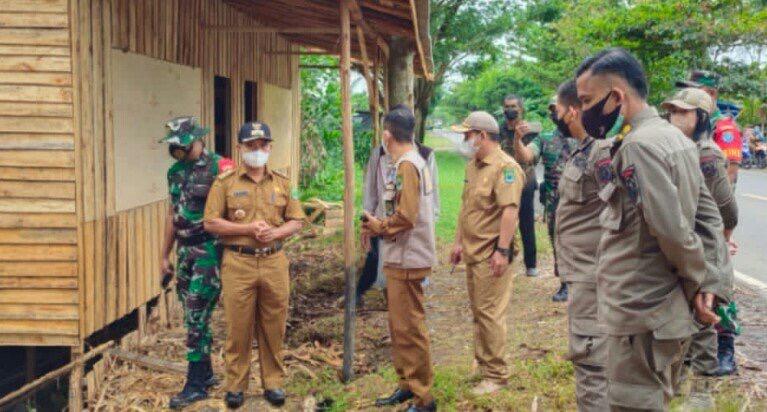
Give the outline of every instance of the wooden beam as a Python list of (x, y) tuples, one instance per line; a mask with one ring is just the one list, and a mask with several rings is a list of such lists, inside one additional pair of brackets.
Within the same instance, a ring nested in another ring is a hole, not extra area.
[(271, 55), (299, 55), (297, 56), (304, 55), (319, 55), (338, 56), (339, 52), (327, 51), (268, 51), (264, 54)]
[(243, 26), (217, 25), (208, 25), (203, 27), (210, 31), (215, 31), (223, 33), (251, 33), (274, 34), (339, 34), (339, 30), (337, 28), (329, 27), (302, 27), (280, 28), (247, 25)]
[(351, 65), (350, 0), (340, 0), (341, 42), (340, 71), (342, 115), (342, 127), (345, 189), (344, 194), (344, 250), (345, 284), (344, 350), (343, 357), (342, 378), (344, 382), (350, 382), (353, 377), (353, 368), (356, 308), (356, 278), (354, 261), (355, 253), (354, 202), (355, 182), (354, 155), (352, 121), (351, 91), (350, 76)]
[(425, 78), (429, 81), (434, 81), (434, 74), (430, 71), (429, 67), (424, 50), (419, 31), (418, 14), (417, 12), (415, 0), (410, 0), (413, 27), (415, 35), (415, 39), (416, 47), (418, 52), (422, 70)]
[(182, 375), (186, 374), (187, 370), (183, 364), (153, 357), (139, 354), (127, 351), (117, 348), (113, 348), (108, 352), (113, 356), (123, 361), (133, 363), (141, 367), (155, 371), (173, 373)]

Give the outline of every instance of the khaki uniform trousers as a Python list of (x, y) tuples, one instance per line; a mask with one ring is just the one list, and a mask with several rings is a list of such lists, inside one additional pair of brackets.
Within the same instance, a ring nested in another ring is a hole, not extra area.
[(493, 276), (488, 259), (478, 263), (467, 264), (467, 288), (473, 317), (474, 331), (474, 355), (483, 378), (504, 385), (508, 383), (509, 373), (508, 366), (505, 358), (506, 352), (507, 330), (507, 314), (511, 296), (513, 280), (513, 274), (510, 264), (503, 276), (497, 277)]
[(264, 390), (282, 388), (285, 374), (282, 359), (282, 350), (286, 327), (289, 293), (289, 262), (282, 251), (265, 257), (258, 257), (225, 250), (221, 270), (227, 336), (225, 346), (226, 379), (225, 390), (234, 392), (247, 390), (250, 373), (252, 343), (254, 332), (258, 340), (261, 382)]
[(607, 396), (607, 378), (605, 368), (607, 357), (607, 337), (603, 326), (598, 325), (597, 314), (597, 292), (595, 283), (581, 282), (567, 282), (569, 287), (568, 321), (569, 327), (569, 359), (573, 362), (576, 382), (576, 395), (579, 412), (599, 412), (609, 410)]
[(689, 339), (657, 339), (652, 331), (639, 334), (624, 336), (608, 335), (608, 357), (607, 368), (610, 411), (668, 411), (670, 398), (674, 395), (674, 380)]
[(421, 269), (399, 269), (384, 266), (383, 270), (387, 280), (387, 295), (390, 333), (392, 344), (392, 358), (395, 370), (399, 378), (399, 389), (412, 391), (417, 399), (417, 404), (421, 406), (428, 404), (433, 400), (430, 390), (433, 383), (433, 375), (430, 352), (430, 342), (425, 321), (424, 300), (422, 285), (422, 280), (431, 273), (431, 268)]
[[(682, 387), (689, 377), (690, 373), (698, 376), (713, 373), (718, 369), (718, 361), (717, 352), (718, 348), (717, 333), (715, 327), (711, 325), (706, 326), (698, 324), (699, 329), (685, 345), (683, 361), (678, 362), (674, 364), (673, 374), (675, 395), (680, 395)], [(699, 381), (693, 380), (693, 385), (696, 385)], [(693, 391), (698, 391), (697, 387), (693, 386)]]

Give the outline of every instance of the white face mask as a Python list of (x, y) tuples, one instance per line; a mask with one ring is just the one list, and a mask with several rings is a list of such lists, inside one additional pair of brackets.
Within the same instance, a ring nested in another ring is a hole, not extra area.
[(269, 157), (269, 153), (261, 150), (254, 151), (250, 151), (242, 153), (242, 159), (246, 165), (253, 168), (257, 168), (264, 167), (267, 163)]
[(471, 158), (475, 156), (478, 150), (478, 148), (475, 143), (475, 139), (473, 138), (468, 140), (464, 140), (461, 144), (458, 149), (459, 153), (468, 158)]

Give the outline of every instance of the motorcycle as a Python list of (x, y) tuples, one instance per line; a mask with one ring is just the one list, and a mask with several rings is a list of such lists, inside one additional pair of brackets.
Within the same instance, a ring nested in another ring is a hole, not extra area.
[(767, 168), (767, 143), (761, 142), (756, 144), (755, 155), (755, 166), (759, 168), (759, 169), (763, 169)]

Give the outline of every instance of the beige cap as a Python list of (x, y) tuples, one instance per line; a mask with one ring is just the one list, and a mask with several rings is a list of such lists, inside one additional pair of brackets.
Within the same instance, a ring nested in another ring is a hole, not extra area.
[(491, 115), (484, 111), (476, 111), (469, 114), (469, 116), (465, 119), (461, 125), (455, 125), (451, 127), (452, 130), (459, 133), (464, 133), (471, 130), (484, 131), (495, 134), (501, 133), (496, 119)]
[(712, 98), (703, 90), (696, 88), (686, 88), (679, 91), (670, 99), (665, 101), (661, 104), (661, 108), (668, 110), (671, 106), (686, 110), (702, 109), (710, 115), (714, 110), (714, 104)]

